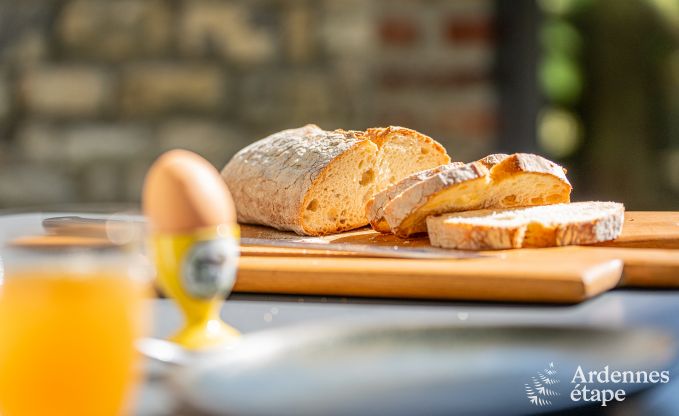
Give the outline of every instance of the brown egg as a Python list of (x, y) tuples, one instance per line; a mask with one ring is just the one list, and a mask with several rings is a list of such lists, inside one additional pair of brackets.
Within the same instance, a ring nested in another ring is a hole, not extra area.
[(154, 163), (146, 175), (143, 192), (143, 210), (150, 223), (152, 230), (163, 233), (177, 233), (190, 232), (197, 229), (222, 224), (236, 223), (235, 209), (231, 195), (226, 185), (216, 169), (207, 161), (195, 153), (184, 150), (171, 150), (159, 157)]

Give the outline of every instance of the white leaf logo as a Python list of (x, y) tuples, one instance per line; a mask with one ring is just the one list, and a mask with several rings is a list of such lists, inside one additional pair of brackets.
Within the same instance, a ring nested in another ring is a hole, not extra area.
[(550, 387), (561, 382), (556, 376), (557, 374), (557, 370), (553, 362), (550, 362), (548, 367), (542, 371), (538, 372), (536, 377), (531, 377), (531, 382), (524, 385), (527, 397), (532, 405), (543, 406), (551, 405), (552, 403), (551, 399), (560, 395), (561, 394)]

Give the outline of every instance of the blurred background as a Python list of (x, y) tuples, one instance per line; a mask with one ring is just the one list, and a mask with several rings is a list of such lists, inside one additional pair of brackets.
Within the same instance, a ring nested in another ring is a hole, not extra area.
[(326, 129), (357, 129), (394, 124), (418, 129), (445, 144), (454, 160), (470, 161), (491, 152), (535, 151), (565, 164), (575, 186), (574, 199), (613, 199), (625, 202), (630, 209), (679, 209), (679, 0), (456, 0), (0, 0), (0, 208), (64, 202), (138, 201), (145, 171), (155, 157), (169, 148), (182, 147), (196, 151), (221, 168), (238, 149), (270, 133), (312, 122)]

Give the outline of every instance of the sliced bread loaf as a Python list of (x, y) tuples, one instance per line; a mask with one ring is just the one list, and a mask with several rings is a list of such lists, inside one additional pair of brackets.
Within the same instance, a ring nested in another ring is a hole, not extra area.
[(624, 217), (624, 207), (621, 203), (607, 202), (579, 202), (532, 207), (495, 210), (482, 210), (454, 213), (428, 217), (426, 221), (430, 241), (432, 245), (447, 248), (478, 250), (560, 246), (578, 244), (588, 244), (615, 239), (621, 234)]
[[(367, 132), (338, 131), (325, 131), (314, 125), (308, 125), (301, 128), (282, 131), (252, 144), (236, 154), (221, 172), (234, 198), (239, 222), (266, 225), (307, 235), (320, 235), (339, 232), (366, 225), (365, 204), (379, 190), (415, 171), (448, 163), (450, 159), (441, 145), (430, 138), (408, 129), (396, 128), (372, 129)], [(413, 161), (412, 166), (407, 165), (408, 160)], [(406, 161), (394, 161), (399, 157)]]
[(488, 158), (459, 167), (454, 166), (444, 167), (438, 172), (404, 190), (384, 206), (382, 214), (393, 234), (403, 237), (426, 231), (426, 217), (437, 214), (487, 208), (501, 208), (550, 204), (568, 202), (570, 198), (571, 186), (566, 177), (564, 169), (552, 162), (537, 155), (517, 153), (510, 156), (492, 155)]

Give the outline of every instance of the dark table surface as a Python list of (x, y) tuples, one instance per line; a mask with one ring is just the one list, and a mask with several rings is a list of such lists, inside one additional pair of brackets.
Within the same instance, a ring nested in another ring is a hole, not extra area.
[[(222, 315), (225, 320), (245, 334), (277, 327), (336, 319), (361, 320), (387, 318), (392, 320), (405, 319), (437, 320), (444, 318), (463, 325), (545, 324), (570, 326), (579, 325), (628, 328), (632, 327), (657, 328), (679, 336), (679, 291), (665, 290), (616, 290), (577, 305), (542, 305), (465, 302), (424, 302), (397, 300), (322, 297), (274, 296), (235, 294), (226, 302), (222, 310)], [(638, 415), (679, 415), (679, 375), (671, 374), (672, 382), (655, 387), (606, 408), (594, 407), (587, 409), (580, 408), (572, 414)], [(149, 381), (142, 387), (136, 414), (142, 416), (179, 414), (173, 394), (160, 384)], [(172, 333), (180, 324), (181, 318), (178, 311), (170, 301), (163, 299), (154, 300), (154, 336), (165, 337)]]

